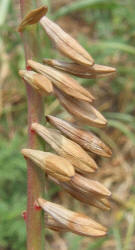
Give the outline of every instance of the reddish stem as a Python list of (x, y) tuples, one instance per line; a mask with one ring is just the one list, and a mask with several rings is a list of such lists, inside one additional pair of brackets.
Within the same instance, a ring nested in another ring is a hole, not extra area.
[[(44, 189), (44, 173), (38, 168), (29, 160), (27, 160), (28, 177), (27, 186), (27, 250), (41, 250), (45, 249), (44, 246), (44, 221), (43, 214), (42, 210), (38, 211), (35, 210), (34, 205), (35, 200), (39, 197), (43, 197)], [(32, 132), (31, 127), (32, 122), (40, 122), (43, 117), (43, 101), (41, 95), (34, 90), (31, 86), (26, 84), (28, 108), (28, 147), (34, 149), (40, 148), (39, 147), (37, 139), (36, 134)], [(21, 35), (24, 46), (26, 65), (27, 68), (27, 59), (34, 59), (38, 58), (39, 51), (38, 50), (38, 42), (37, 44), (38, 34), (36, 38), (36, 25), (34, 25), (26, 28)], [(30, 0), (20, 0), (21, 16), (24, 17), (28, 12), (36, 7), (36, 1)], [(34, 6), (32, 5), (35, 1)]]

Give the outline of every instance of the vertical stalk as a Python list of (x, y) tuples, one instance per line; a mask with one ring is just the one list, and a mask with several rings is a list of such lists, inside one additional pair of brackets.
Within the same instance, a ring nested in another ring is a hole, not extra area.
[[(34, 205), (35, 200), (39, 197), (43, 197), (44, 189), (44, 174), (40, 168), (37, 168), (31, 161), (27, 160), (27, 171), (28, 175), (27, 176), (27, 250), (44, 250), (44, 219), (42, 210), (38, 211), (35, 210)], [(36, 92), (31, 86), (26, 84), (27, 97), (28, 107), (28, 144), (29, 148), (36, 149), (39, 147), (36, 135), (32, 130), (31, 132), (31, 126), (32, 122), (40, 122), (43, 116), (43, 101), (41, 95)], [(38, 34), (36, 37), (36, 24), (25, 28), (21, 35), (24, 46), (26, 65), (28, 59), (37, 59), (38, 55)], [(37, 6), (36, 2), (39, 0), (20, 0), (21, 15), (23, 19), (26, 14)]]

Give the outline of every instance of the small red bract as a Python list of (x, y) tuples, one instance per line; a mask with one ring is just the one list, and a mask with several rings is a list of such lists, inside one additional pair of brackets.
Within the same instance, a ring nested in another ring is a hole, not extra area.
[(36, 201), (34, 204), (34, 208), (36, 211), (40, 211), (41, 209), (41, 208)]
[(26, 68), (28, 70), (32, 70), (31, 66), (27, 65)]
[(27, 219), (27, 211), (23, 211), (21, 215), (25, 222)]

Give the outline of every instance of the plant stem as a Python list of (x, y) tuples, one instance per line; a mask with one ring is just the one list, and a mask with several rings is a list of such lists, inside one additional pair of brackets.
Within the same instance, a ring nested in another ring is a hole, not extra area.
[[(27, 160), (27, 174), (28, 172), (27, 181), (27, 250), (41, 250), (45, 249), (44, 246), (44, 217), (42, 210), (38, 211), (35, 210), (34, 205), (35, 200), (39, 197), (43, 197), (44, 189), (44, 173), (38, 168), (29, 160)], [(43, 101), (41, 95), (29, 85), (26, 84), (27, 97), (28, 105), (28, 133), (29, 137), (28, 140), (28, 144), (29, 148), (36, 149), (39, 147), (36, 135), (32, 130), (31, 132), (31, 126), (32, 122), (40, 122), (43, 116)], [(26, 65), (28, 59), (34, 59), (38, 58), (39, 51), (38, 50), (38, 34), (36, 38), (36, 25), (33, 25), (26, 28), (21, 35), (24, 46)], [(21, 15), (23, 19), (26, 14), (37, 6), (36, 0), (20, 0)]]

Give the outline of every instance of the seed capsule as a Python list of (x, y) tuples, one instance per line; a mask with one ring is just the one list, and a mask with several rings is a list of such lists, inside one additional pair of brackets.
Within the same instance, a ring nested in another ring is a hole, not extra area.
[(31, 11), (24, 17), (19, 26), (18, 29), (19, 32), (22, 32), (25, 27), (29, 25), (35, 24), (47, 13), (48, 9), (48, 7), (46, 6), (42, 6), (42, 7), (35, 9)]
[(50, 215), (57, 221), (63, 225), (70, 231), (77, 234), (87, 236), (93, 236), (98, 237), (106, 235), (107, 231), (107, 229), (103, 226), (91, 219), (83, 214), (77, 213), (67, 209), (59, 205), (45, 200), (41, 198), (39, 198), (38, 201), (39, 204), (45, 212), (46, 212)]
[(42, 60), (44, 63), (57, 69), (63, 71), (81, 78), (91, 79), (94, 78), (100, 78), (110, 76), (116, 73), (116, 69), (112, 67), (102, 65), (94, 64), (93, 66), (89, 67), (82, 65), (80, 65), (74, 62), (68, 62), (60, 61), (53, 59), (48, 59), (46, 58)]
[(67, 159), (76, 169), (78, 171), (84, 174), (87, 174), (95, 171), (97, 168), (96, 162), (82, 149), (79, 145), (63, 136), (58, 130), (50, 129), (43, 126), (37, 123), (33, 123), (32, 126), (32, 130), (36, 131), (46, 142), (50, 144), (53, 149), (61, 156)]
[(36, 71), (44, 75), (57, 87), (62, 91), (67, 94), (81, 100), (84, 100), (90, 102), (95, 99), (94, 98), (87, 90), (80, 85), (79, 86), (78, 82), (66, 74), (53, 68), (39, 63), (32, 60), (28, 60), (28, 65), (30, 66)]
[(72, 196), (79, 201), (88, 205), (90, 205), (99, 208), (103, 210), (110, 210), (110, 205), (109, 201), (105, 198), (102, 198), (101, 196), (93, 194), (92, 192), (87, 192), (83, 189), (80, 190), (80, 187), (79, 189), (74, 185), (73, 187), (72, 183), (68, 182), (60, 182), (54, 178), (53, 178), (49, 176), (49, 178), (57, 184), (61, 186), (67, 192)]
[(34, 163), (42, 169), (48, 174), (52, 176), (61, 181), (69, 181), (74, 175), (75, 174), (74, 169), (70, 162), (69, 162), (65, 159), (52, 153), (47, 152), (43, 152), (38, 150), (27, 149), (23, 149), (22, 152), (23, 155), (34, 162)]
[(57, 118), (53, 116), (47, 115), (49, 116), (46, 116), (47, 121), (58, 129), (69, 138), (74, 141), (78, 144), (80, 145), (86, 150), (105, 157), (109, 157), (113, 154), (112, 153), (109, 147), (102, 142), (96, 135), (89, 131), (86, 131), (76, 127), (74, 125), (67, 122), (59, 118)]
[(76, 190), (76, 191), (80, 192), (78, 191), (82, 192), (87, 195), (90, 193), (93, 195), (95, 195), (101, 197), (109, 197), (111, 194), (111, 192), (103, 185), (97, 181), (86, 178), (76, 173), (72, 179), (70, 181), (71, 186), (73, 186)]
[(105, 127), (107, 123), (106, 119), (105, 119), (101, 113), (90, 104), (87, 102), (83, 101), (79, 101), (75, 98), (70, 97), (72, 96), (67, 96), (67, 95), (63, 93), (55, 87), (54, 88), (54, 92), (56, 96), (60, 102), (69, 113), (75, 117), (76, 117), (84, 124), (96, 127)]
[(24, 70), (20, 70), (19, 73), (20, 76), (28, 83), (40, 93), (40, 94), (49, 95), (53, 92), (53, 88), (52, 84), (50, 80), (44, 76), (33, 71)]
[(82, 65), (92, 66), (94, 63), (94, 61), (90, 54), (74, 39), (64, 31), (56, 24), (52, 21), (46, 17), (43, 17), (40, 21), (40, 23), (43, 28), (46, 32), (48, 36), (52, 39), (58, 49), (66, 56), (70, 58), (74, 61), (77, 62)]
[(53, 218), (52, 216), (45, 214), (45, 226), (49, 229), (60, 232), (65, 232), (69, 231), (66, 226), (65, 226), (54, 219)]

